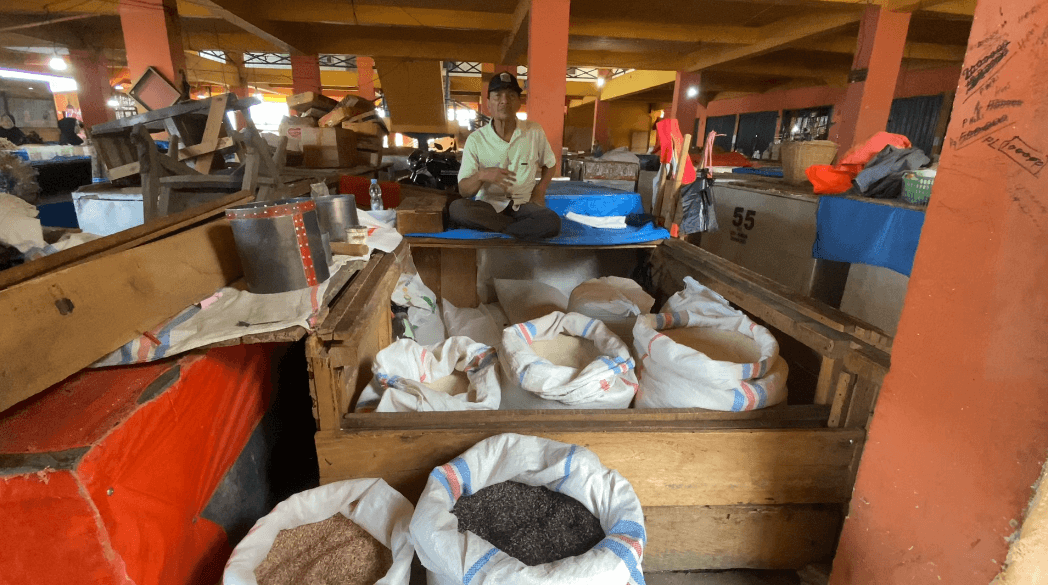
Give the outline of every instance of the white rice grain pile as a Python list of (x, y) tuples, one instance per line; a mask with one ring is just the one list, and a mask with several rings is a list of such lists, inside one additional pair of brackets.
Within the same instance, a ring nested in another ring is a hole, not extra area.
[(760, 360), (761, 355), (759, 347), (753, 339), (741, 332), (701, 327), (684, 327), (660, 331), (675, 342), (691, 348), (703, 353), (713, 360), (736, 363), (754, 363)]

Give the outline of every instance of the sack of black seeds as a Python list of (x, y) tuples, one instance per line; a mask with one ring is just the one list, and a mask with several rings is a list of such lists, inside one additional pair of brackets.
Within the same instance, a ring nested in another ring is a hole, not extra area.
[[(258, 520), (248, 534), (234, 549), (223, 574), (223, 585), (258, 585), (266, 583), (293, 583), (297, 585), (332, 582), (349, 583), (374, 572), (375, 565), (392, 563), (374, 585), (408, 585), (414, 552), (409, 532), (413, 508), (407, 499), (381, 479), (359, 479), (332, 483), (296, 494), (276, 506), (269, 514)], [(273, 575), (282, 572), (280, 566), (274, 567), (274, 559), (288, 563), (299, 561), (308, 556), (307, 566), (291, 568), (290, 575)], [(389, 549), (385, 559), (376, 558), (375, 547)], [(318, 528), (310, 533), (309, 527)]]
[[(596, 455), (586, 448), (531, 436), (503, 434), (482, 441), (449, 463), (434, 469), (420, 498), (409, 528), (420, 559), (429, 572), (429, 585), (490, 585), (511, 583), (523, 585), (643, 584), (642, 563), (646, 539), (642, 507), (630, 483), (617, 472), (603, 466)], [(487, 539), (474, 532), (485, 532)]]

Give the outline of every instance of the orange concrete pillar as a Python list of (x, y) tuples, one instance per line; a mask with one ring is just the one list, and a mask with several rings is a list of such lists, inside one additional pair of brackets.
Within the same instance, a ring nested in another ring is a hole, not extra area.
[(296, 94), (306, 92), (312, 92), (321, 93), (322, 87), (318, 55), (291, 55), (290, 59), (292, 72), (293, 92)]
[(862, 144), (872, 135), (886, 128), (900, 70), (910, 19), (910, 13), (899, 13), (874, 5), (868, 5), (860, 27), (857, 51), (853, 62), (852, 73), (853, 82), (849, 85), (845, 98), (840, 107), (839, 122), (831, 132), (831, 138), (840, 145), (841, 154), (857, 144)]
[(358, 94), (365, 99), (374, 101), (377, 98), (376, 94), (374, 81), (375, 81), (374, 59), (370, 57), (358, 56), (356, 60), (358, 76)]
[[(891, 356), (891, 369), (879, 394), (831, 575), (830, 585), (990, 583), (1008, 560), (1010, 536), (1028, 531), (1023, 519), (1048, 452), (1048, 331), (1048, 304), (1044, 300), (1048, 284), (1048, 172), (1045, 168), (1048, 157), (1048, 99), (1044, 91), (1048, 60), (1043, 59), (1043, 31), (1048, 30), (1048, 13), (1042, 0), (979, 0), (967, 45), (968, 49)], [(1043, 545), (1025, 549), (1027, 559), (1043, 563)], [(1003, 581), (1009, 583), (1036, 582), (1036, 572)]]
[(564, 129), (569, 16), (570, 0), (531, 0), (531, 16), (529, 23), (527, 98), (528, 119), (541, 124), (557, 158), (557, 170), (559, 174)]
[(148, 67), (153, 66), (169, 81), (181, 89), (185, 73), (185, 61), (180, 24), (176, 0), (120, 0), (119, 10), (129, 70), (132, 82), (138, 79)]
[(518, 67), (511, 65), (497, 65), (488, 63), (484, 63), (480, 66), (482, 71), (481, 76), (480, 101), (480, 112), (487, 116), (492, 115), (488, 109), (488, 100), (487, 87), (493, 75), (504, 72), (508, 72), (516, 76)]
[(86, 128), (115, 119), (114, 111), (107, 104), (113, 93), (110, 83), (108, 66), (102, 53), (97, 51), (71, 50), (70, 55), (73, 76), (78, 86), (78, 99), (83, 122)]
[[(600, 145), (602, 149), (606, 152), (613, 148), (610, 137), (609, 125), (610, 103), (601, 99), (598, 93), (594, 106), (593, 133), (591, 143)], [(605, 82), (610, 79), (611, 69), (599, 69), (598, 74)]]
[(698, 135), (705, 124), (707, 99), (703, 97), (701, 72), (687, 72), (677, 71), (674, 89), (673, 100), (669, 116), (678, 120), (682, 135), (687, 134), (692, 134), (692, 145), (701, 144), (703, 140)]

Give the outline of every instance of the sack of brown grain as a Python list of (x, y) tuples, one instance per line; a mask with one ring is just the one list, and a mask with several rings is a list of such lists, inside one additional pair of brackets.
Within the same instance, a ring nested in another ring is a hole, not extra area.
[(333, 483), (295, 494), (275, 507), (272, 512), (260, 519), (233, 551), (223, 574), (223, 585), (309, 585), (336, 581), (348, 585), (408, 585), (414, 552), (409, 533), (409, 525), (414, 509), (407, 499), (381, 479), (361, 479)]

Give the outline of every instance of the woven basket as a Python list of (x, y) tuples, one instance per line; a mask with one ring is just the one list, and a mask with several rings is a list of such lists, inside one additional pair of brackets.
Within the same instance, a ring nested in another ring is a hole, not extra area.
[(838, 150), (838, 145), (832, 141), (818, 140), (817, 141), (783, 142), (781, 148), (781, 155), (784, 178), (788, 183), (800, 185), (808, 181), (805, 171), (809, 167), (815, 165), (826, 165), (832, 162)]

